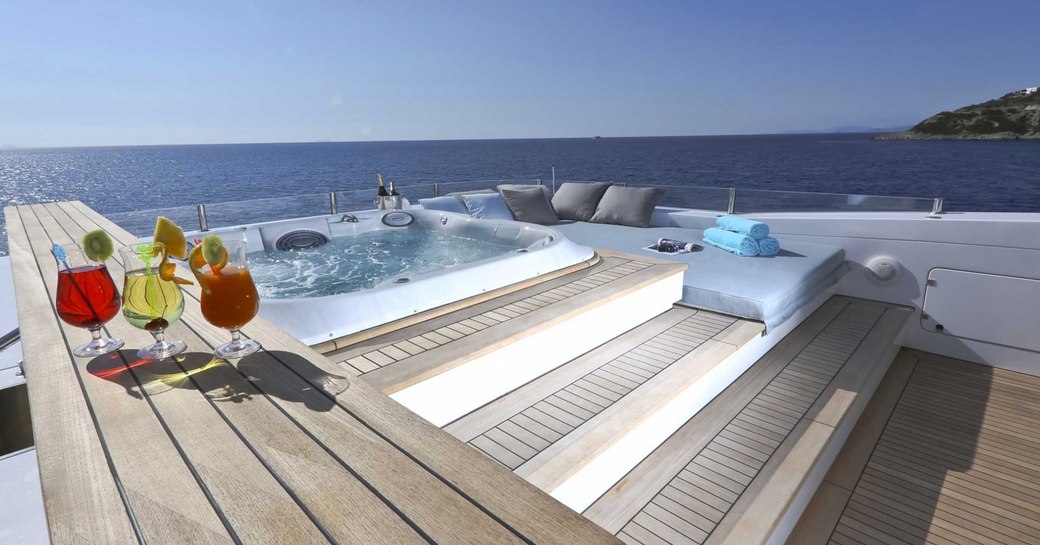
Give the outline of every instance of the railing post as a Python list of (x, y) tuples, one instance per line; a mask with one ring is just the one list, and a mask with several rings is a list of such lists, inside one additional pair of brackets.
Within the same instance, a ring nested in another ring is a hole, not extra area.
[(621, 181), (623, 182), (618, 182), (618, 186), (619, 185), (623, 187), (627, 187), (627, 181)]
[(729, 194), (727, 210), (727, 214), (735, 214), (735, 208), (736, 190), (733, 186), (729, 190)]
[(434, 183), (433, 186), (434, 197), (438, 197), (440, 196), (439, 183)]
[(936, 197), (933, 202), (933, 208), (931, 212), (928, 217), (937, 219), (942, 217), (943, 211), (943, 207), (944, 199), (941, 197)]
[(197, 209), (200, 231), (205, 232), (209, 230), (208, 225), (206, 213), (205, 206), (204, 204), (198, 204)]
[(536, 185), (540, 185), (538, 186), (544, 185), (542, 179), (538, 178), (540, 179), (536, 179)]
[(330, 191), (329, 194), (330, 210), (330, 214), (333, 215), (337, 214), (337, 199), (335, 191)]

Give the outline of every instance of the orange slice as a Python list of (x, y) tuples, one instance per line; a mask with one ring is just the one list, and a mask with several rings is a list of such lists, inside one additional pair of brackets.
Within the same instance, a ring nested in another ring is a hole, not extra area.
[(202, 245), (200, 244), (194, 247), (190, 253), (187, 260), (189, 268), (206, 294), (212, 294), (201, 268), (206, 264), (206, 262), (203, 256)]

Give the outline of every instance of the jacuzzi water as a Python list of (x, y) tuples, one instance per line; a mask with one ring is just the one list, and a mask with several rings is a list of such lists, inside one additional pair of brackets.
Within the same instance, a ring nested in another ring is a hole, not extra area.
[(434, 230), (409, 228), (369, 232), (353, 236), (334, 238), (328, 243), (313, 249), (288, 251), (254, 252), (248, 255), (249, 268), (262, 298), (273, 299), (289, 299), (324, 296), (354, 292), (375, 287), (381, 284), (513, 252), (516, 247), (442, 233)]

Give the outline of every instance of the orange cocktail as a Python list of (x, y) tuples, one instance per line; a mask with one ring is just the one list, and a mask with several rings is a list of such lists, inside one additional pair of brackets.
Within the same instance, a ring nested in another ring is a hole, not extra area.
[(247, 266), (246, 255), (246, 245), (244, 241), (225, 241), (215, 235), (208, 235), (188, 256), (189, 266), (202, 288), (201, 309), (204, 318), (212, 325), (229, 330), (233, 341), (214, 348), (214, 355), (226, 359), (242, 358), (259, 350), (261, 346), (257, 341), (241, 337), (240, 329), (256, 316), (259, 308), (259, 296)]
[(230, 330), (240, 329), (255, 317), (259, 308), (259, 297), (248, 268), (236, 265), (227, 265), (218, 272), (211, 268), (203, 273), (206, 288), (203, 292), (201, 300), (201, 308), (204, 318), (212, 325)]

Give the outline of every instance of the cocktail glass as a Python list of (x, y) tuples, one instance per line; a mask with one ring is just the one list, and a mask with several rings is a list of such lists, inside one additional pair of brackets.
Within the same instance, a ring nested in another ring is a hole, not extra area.
[(202, 288), (201, 309), (203, 316), (210, 324), (230, 331), (233, 340), (216, 348), (213, 353), (218, 357), (226, 359), (236, 359), (244, 357), (257, 351), (261, 346), (259, 342), (241, 337), (240, 329), (255, 317), (259, 308), (259, 296), (249, 271), (246, 258), (246, 242), (237, 240), (224, 240), (223, 245), (227, 253), (226, 263), (215, 266), (207, 264), (196, 270)]
[(73, 326), (88, 329), (92, 335), (92, 341), (74, 348), (73, 353), (80, 357), (95, 357), (115, 351), (125, 344), (120, 338), (101, 338), (101, 329), (119, 310), (120, 304), (119, 294), (105, 264), (88, 260), (85, 255), (77, 246), (67, 245), (55, 248), (54, 253), (58, 268), (58, 277), (56, 299), (56, 308), (60, 319)]
[(124, 317), (132, 326), (149, 331), (157, 342), (138, 351), (138, 357), (147, 360), (160, 360), (182, 353), (186, 348), (184, 341), (167, 341), (164, 336), (166, 329), (181, 316), (184, 306), (183, 294), (179, 285), (172, 281), (161, 279), (159, 272), (159, 265), (165, 248), (162, 243), (153, 242), (126, 246), (118, 250), (125, 267), (125, 279), (122, 304)]

